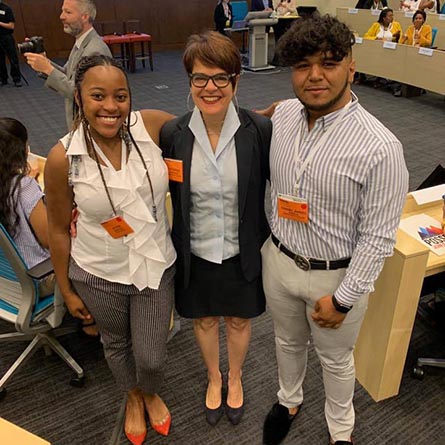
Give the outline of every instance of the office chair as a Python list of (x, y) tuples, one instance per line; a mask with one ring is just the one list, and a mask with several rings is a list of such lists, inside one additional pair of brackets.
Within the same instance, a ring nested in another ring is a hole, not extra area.
[(432, 48), (434, 47), (434, 43), (437, 35), (438, 29), (439, 28), (433, 27), (432, 30), (432, 42), (430, 46)]
[(77, 375), (71, 379), (70, 384), (77, 387), (83, 386), (84, 380), (84, 374), (83, 370), (55, 337), (76, 331), (75, 326), (59, 328), (65, 311), (62, 298), (57, 287), (54, 294), (43, 297), (39, 294), (39, 280), (50, 274), (53, 267), (48, 259), (29, 270), (18, 251), (14, 242), (2, 224), (0, 224), (0, 318), (15, 325), (15, 332), (0, 334), (0, 342), (6, 342), (31, 340), (28, 346), (0, 380), (0, 401), (6, 394), (5, 385), (17, 370), (23, 366), (41, 346), (45, 346), (45, 353), (54, 350)]

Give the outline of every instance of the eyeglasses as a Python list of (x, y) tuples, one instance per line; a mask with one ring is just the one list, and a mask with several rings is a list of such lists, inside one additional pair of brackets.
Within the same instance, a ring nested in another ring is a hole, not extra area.
[(195, 73), (189, 74), (190, 82), (197, 88), (205, 88), (211, 79), (213, 83), (217, 88), (224, 88), (228, 86), (232, 78), (236, 77), (236, 74), (232, 74), (220, 73), (211, 76), (201, 73)]

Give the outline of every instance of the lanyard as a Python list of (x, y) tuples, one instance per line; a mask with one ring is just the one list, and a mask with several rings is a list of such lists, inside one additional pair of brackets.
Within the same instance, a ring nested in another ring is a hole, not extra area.
[[(96, 148), (99, 148), (99, 154), (106, 159), (103, 160), (108, 164), (111, 165), (104, 155), (102, 151), (94, 142), (91, 136), (85, 131), (86, 141), (87, 139), (87, 145), (89, 143), (95, 159), (109, 202), (115, 216), (117, 216), (117, 212), (113, 202), (107, 185), (105, 179), (102, 168), (100, 164)], [(133, 142), (144, 167), (146, 176), (149, 184), (153, 203), (152, 206), (152, 211), (153, 217), (156, 222), (158, 221), (157, 216), (157, 209), (152, 182), (148, 170), (148, 168), (142, 154), (133, 140)], [(125, 144), (122, 144), (122, 148), (121, 167), (125, 162), (127, 151), (130, 151), (131, 142), (124, 139)]]
[(295, 196), (298, 196), (298, 188), (299, 182), (306, 168), (309, 163), (324, 144), (345, 115), (351, 106), (352, 100), (339, 112), (336, 118), (332, 124), (324, 133), (320, 138), (314, 147), (311, 149), (303, 163), (301, 163), (299, 156), (299, 151), (303, 136), (304, 126), (305, 122), (303, 119), (300, 127), (300, 131), (295, 140), (294, 160), (297, 166), (297, 171), (294, 189)]

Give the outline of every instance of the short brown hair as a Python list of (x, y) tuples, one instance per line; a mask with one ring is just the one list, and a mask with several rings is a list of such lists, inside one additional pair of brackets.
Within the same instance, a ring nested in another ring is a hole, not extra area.
[(194, 63), (198, 60), (203, 64), (210, 67), (215, 66), (225, 71), (226, 73), (239, 75), (241, 70), (241, 61), (240, 54), (238, 49), (231, 39), (215, 31), (209, 31), (204, 33), (190, 36), (187, 42), (183, 57), (183, 64), (188, 74), (192, 74)]

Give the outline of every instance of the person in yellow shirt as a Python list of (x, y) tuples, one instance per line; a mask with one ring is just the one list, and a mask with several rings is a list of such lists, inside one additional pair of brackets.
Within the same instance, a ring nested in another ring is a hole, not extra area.
[(398, 42), (402, 33), (402, 29), (400, 23), (394, 21), (394, 17), (393, 10), (389, 8), (384, 8), (380, 13), (378, 21), (373, 24), (365, 34), (364, 39), (380, 40)]
[(432, 30), (431, 26), (425, 24), (426, 18), (426, 14), (423, 10), (419, 10), (414, 13), (412, 20), (413, 24), (408, 27), (405, 32), (400, 39), (400, 43), (420, 47), (430, 47), (432, 44)]

